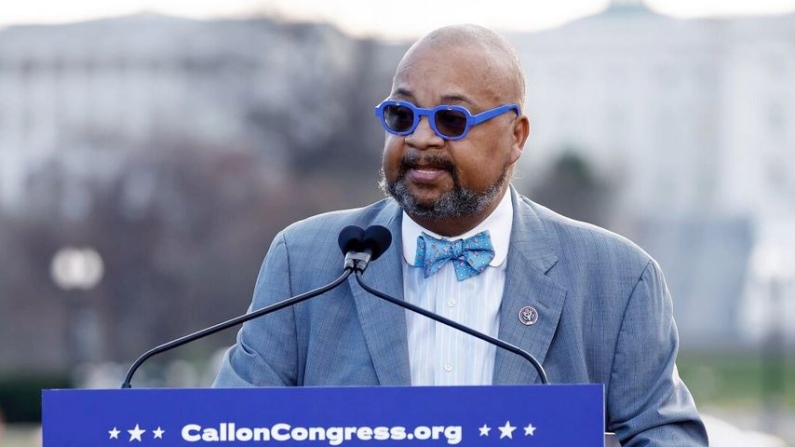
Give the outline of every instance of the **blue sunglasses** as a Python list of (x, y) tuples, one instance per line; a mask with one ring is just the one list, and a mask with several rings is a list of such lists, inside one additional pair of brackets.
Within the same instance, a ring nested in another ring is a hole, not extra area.
[(466, 136), (470, 128), (512, 110), (519, 116), (520, 108), (515, 104), (507, 104), (473, 115), (466, 108), (455, 105), (440, 105), (433, 108), (420, 108), (409, 102), (405, 101), (386, 100), (375, 107), (375, 114), (381, 121), (383, 126), (387, 132), (397, 135), (409, 135), (415, 131), (422, 116), (427, 116), (431, 127), (435, 134), (446, 140), (460, 140)]

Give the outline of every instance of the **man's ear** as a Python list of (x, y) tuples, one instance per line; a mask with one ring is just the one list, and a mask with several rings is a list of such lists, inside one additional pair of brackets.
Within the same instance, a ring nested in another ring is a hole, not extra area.
[(525, 144), (530, 132), (530, 127), (529, 118), (525, 115), (520, 115), (514, 121), (512, 131), (511, 163), (515, 163), (520, 157)]

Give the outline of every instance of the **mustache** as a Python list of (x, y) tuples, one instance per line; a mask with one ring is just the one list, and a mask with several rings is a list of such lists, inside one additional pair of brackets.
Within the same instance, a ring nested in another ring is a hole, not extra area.
[(421, 156), (416, 154), (406, 154), (401, 158), (400, 165), (400, 174), (404, 173), (409, 169), (416, 168), (421, 165), (427, 166), (431, 166), (438, 169), (442, 169), (452, 173), (456, 173), (456, 166), (452, 161), (442, 156), (435, 154), (425, 154)]

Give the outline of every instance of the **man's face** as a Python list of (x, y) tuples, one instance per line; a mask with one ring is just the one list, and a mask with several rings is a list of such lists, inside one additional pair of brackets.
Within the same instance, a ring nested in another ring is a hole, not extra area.
[[(400, 136), (387, 133), (384, 150), (382, 187), (397, 200), (409, 215), (420, 221), (441, 221), (483, 214), (483, 218), (491, 212), (507, 187), (509, 170), (519, 157), (523, 140), (518, 145), (512, 129), (517, 118), (515, 112), (509, 112), (471, 128), (465, 138), (456, 141), (446, 140), (435, 134), (426, 117), (422, 118), (418, 126), (412, 134)], [(498, 82), (502, 77), (493, 75), (495, 68), (484, 62), (483, 56), (463, 48), (435, 48), (427, 47), (414, 49), (402, 62), (396, 74), (390, 99), (408, 101), (419, 107), (430, 108), (439, 105), (459, 105), (476, 114), (503, 104), (505, 100)]]

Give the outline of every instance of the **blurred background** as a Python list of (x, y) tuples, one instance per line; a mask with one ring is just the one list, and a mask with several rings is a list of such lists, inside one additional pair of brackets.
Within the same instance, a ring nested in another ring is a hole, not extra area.
[[(572, 0), (552, 5), (495, 0), (484, 2), (408, 0), (391, 5), (353, 0), (335, 2), (267, 0), (120, 2), (31, 0), (1, 8), (0, 28), (0, 446), (38, 446), (41, 388), (118, 388), (129, 365), (148, 348), (245, 312), (260, 263), (275, 233), (290, 223), (323, 211), (363, 206), (381, 198), (376, 185), (384, 134), (371, 109), (389, 93), (394, 67), (412, 41), (433, 28), (450, 23), (475, 22), (501, 31), (517, 46), (528, 77), (527, 112), (533, 129), (513, 183), (523, 194), (564, 214), (600, 225), (632, 238), (661, 263), (672, 293), (681, 340), (679, 367), (713, 433), (713, 445), (795, 445), (795, 1), (715, 2), (704, 1)], [(133, 386), (205, 387), (211, 382), (221, 350), (234, 342), (235, 329), (150, 360), (137, 373)]]

